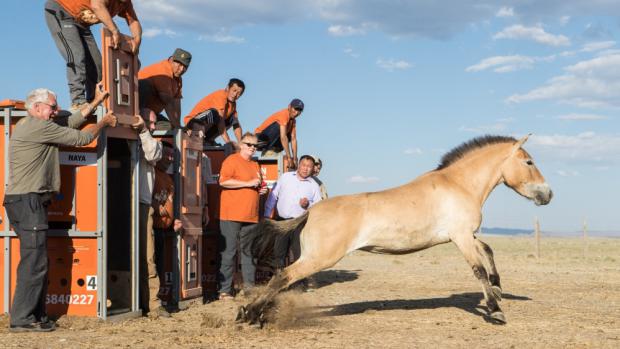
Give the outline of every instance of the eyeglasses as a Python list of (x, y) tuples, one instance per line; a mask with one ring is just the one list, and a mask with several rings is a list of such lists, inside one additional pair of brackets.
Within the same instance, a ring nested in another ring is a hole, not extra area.
[(247, 146), (252, 148), (256, 148), (257, 146), (257, 144), (255, 143), (243, 142), (243, 144), (245, 144)]
[(56, 104), (52, 104), (54, 105), (47, 103), (43, 102), (39, 102), (39, 103), (44, 104), (48, 106), (53, 110), (54, 110), (54, 111), (58, 109), (58, 105)]

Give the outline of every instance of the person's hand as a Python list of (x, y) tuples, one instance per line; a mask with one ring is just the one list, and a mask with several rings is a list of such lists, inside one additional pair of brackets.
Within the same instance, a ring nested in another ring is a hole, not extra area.
[(94, 101), (98, 104), (102, 102), (109, 96), (109, 92), (104, 89), (102, 80), (96, 85)]
[(117, 123), (117, 118), (112, 112), (108, 112), (102, 119), (102, 120), (106, 126), (112, 127), (116, 127)]
[(181, 220), (177, 219), (175, 219), (173, 225), (173, 230), (178, 233), (179, 232), (183, 229), (183, 225)]
[(260, 178), (256, 178), (256, 179), (251, 180), (248, 182), (248, 186), (252, 188), (259, 188), (262, 181)]
[(136, 118), (136, 122), (132, 123), (131, 126), (132, 128), (140, 133), (145, 129), (145, 123), (143, 118), (139, 115), (135, 115), (134, 117)]
[(308, 199), (304, 197), (305, 198), (301, 198), (299, 202), (300, 206), (304, 209), (307, 209), (309, 205), (309, 201)]
[(118, 29), (114, 29), (113, 31), (112, 29), (112, 39), (113, 49), (117, 49), (119, 48), (120, 40), (120, 33)]
[(261, 186), (259, 190), (259, 195), (263, 195), (267, 194), (269, 190), (267, 186)]

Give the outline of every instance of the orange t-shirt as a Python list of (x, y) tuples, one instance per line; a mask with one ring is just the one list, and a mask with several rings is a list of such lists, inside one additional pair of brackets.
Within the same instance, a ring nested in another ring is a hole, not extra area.
[[(229, 189), (222, 187), (220, 202), (220, 220), (256, 223), (259, 218), (259, 194), (257, 188), (249, 188)], [(242, 181), (249, 181), (258, 178), (258, 174), (260, 170), (257, 162), (243, 159), (238, 152), (227, 157), (224, 161), (221, 168), (219, 181), (222, 182), (230, 179), (234, 179)]]
[[(100, 23), (100, 21), (92, 22), (85, 22), (81, 20), (85, 11), (92, 13), (91, 0), (56, 0), (56, 2), (62, 6), (76, 21), (82, 24), (89, 25)], [(118, 16), (125, 18), (128, 24), (130, 24), (138, 20), (131, 1), (129, 0), (124, 3), (118, 0), (109, 0), (107, 7), (111, 17)]]
[(280, 125), (287, 125), (287, 134), (289, 134), (294, 130), (296, 130), (296, 120), (290, 118), (288, 108), (284, 109), (279, 111), (273, 114), (264, 121), (260, 126), (255, 129), (255, 133), (260, 133), (270, 126), (273, 122), (277, 122)]
[(165, 109), (165, 104), (160, 95), (168, 95), (174, 98), (181, 99), (182, 97), (182, 79), (174, 77), (171, 63), (166, 58), (165, 60), (155, 63), (140, 70), (138, 74), (139, 80), (148, 80), (152, 87), (157, 93), (149, 96), (143, 96), (145, 99), (145, 103), (144, 107), (151, 109), (157, 114), (161, 113)]
[(208, 95), (198, 102), (187, 116), (183, 118), (186, 125), (192, 118), (201, 113), (207, 110), (212, 109), (216, 109), (221, 117), (223, 117), (226, 119), (237, 115), (236, 106), (236, 102), (229, 102), (227, 98), (227, 93), (225, 89), (221, 89), (223, 90), (218, 90)]

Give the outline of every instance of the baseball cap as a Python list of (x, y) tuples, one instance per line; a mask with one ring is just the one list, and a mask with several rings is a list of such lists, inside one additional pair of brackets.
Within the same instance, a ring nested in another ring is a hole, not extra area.
[(303, 110), (304, 108), (304, 103), (299, 99), (295, 98), (290, 102), (290, 106), (295, 109)]
[(177, 48), (174, 52), (172, 56), (173, 60), (182, 64), (187, 67), (189, 67), (191, 60), (192, 57), (190, 53), (180, 48)]

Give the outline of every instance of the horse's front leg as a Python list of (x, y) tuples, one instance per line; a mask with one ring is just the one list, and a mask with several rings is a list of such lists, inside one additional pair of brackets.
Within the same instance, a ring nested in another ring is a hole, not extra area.
[(496, 323), (505, 324), (506, 320), (504, 315), (498, 304), (499, 298), (494, 294), (492, 286), (481, 256), (476, 247), (476, 242), (472, 232), (465, 232), (453, 237), (453, 241), (462, 253), (472, 269), (477, 279), (481, 282), (490, 317)]

